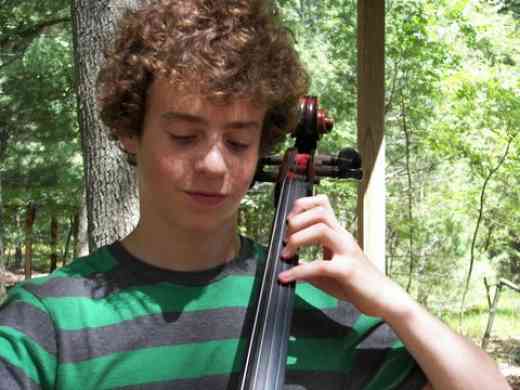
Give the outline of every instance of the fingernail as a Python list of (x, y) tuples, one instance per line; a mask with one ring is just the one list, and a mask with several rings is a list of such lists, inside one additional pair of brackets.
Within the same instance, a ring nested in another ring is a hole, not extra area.
[(289, 282), (289, 275), (287, 271), (286, 271), (279, 273), (279, 280), (285, 283)]

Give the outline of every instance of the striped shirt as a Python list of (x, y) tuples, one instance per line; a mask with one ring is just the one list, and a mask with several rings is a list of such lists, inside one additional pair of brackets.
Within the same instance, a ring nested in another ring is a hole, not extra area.
[[(241, 252), (237, 257), (224, 265), (203, 272), (179, 272), (163, 270), (147, 264), (132, 256), (117, 242), (76, 261), (46, 277), (22, 283), (13, 288), (0, 310), (0, 389), (237, 389), (254, 315), (254, 308), (265, 255), (265, 248), (242, 236)], [(304, 283), (297, 285), (286, 372), (286, 389), (367, 389), (420, 389), (426, 382), (424, 375), (402, 344), (381, 320), (361, 314), (350, 304), (342, 302)]]

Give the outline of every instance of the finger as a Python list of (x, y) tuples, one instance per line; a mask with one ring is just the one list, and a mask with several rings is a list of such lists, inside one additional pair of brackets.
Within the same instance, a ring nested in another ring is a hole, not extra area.
[(316, 260), (311, 262), (303, 262), (298, 265), (291, 268), (290, 269), (280, 273), (278, 276), (279, 281), (283, 283), (289, 283), (293, 281), (310, 281), (319, 277), (324, 277), (328, 275), (330, 271), (330, 262), (325, 261), (321, 260)]
[(318, 194), (320, 195), (299, 198), (294, 201), (293, 207), (288, 216), (292, 216), (300, 213), (303, 211), (308, 210), (314, 207), (318, 206), (322, 206), (326, 208), (332, 209), (328, 197), (324, 194)]
[(288, 237), (292, 234), (307, 227), (317, 223), (324, 223), (328, 225), (334, 229), (338, 226), (337, 220), (332, 209), (325, 207), (320, 205), (297, 214), (288, 217), (287, 222), (287, 226), (286, 237)]
[(342, 247), (342, 235), (325, 223), (318, 223), (294, 233), (287, 237), (286, 245), (281, 254), (282, 258), (289, 258), (296, 254), (298, 248), (313, 245), (318, 245), (329, 248), (334, 254), (346, 249)]

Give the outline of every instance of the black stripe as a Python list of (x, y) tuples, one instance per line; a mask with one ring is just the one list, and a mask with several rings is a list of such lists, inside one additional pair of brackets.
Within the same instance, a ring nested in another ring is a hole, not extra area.
[(16, 390), (20, 389), (29, 390), (35, 389), (33, 390), (41, 389), (41, 387), (29, 377), (19, 368), (12, 365), (4, 360), (0, 356), (0, 388), (3, 390)]
[(5, 307), (0, 312), (0, 326), (4, 326), (13, 328), (21, 332), (31, 338), (50, 354), (56, 355), (57, 351), (55, 336), (54, 326), (48, 313), (41, 310), (28, 303), (20, 301), (15, 301)]
[(183, 272), (164, 270), (147, 264), (133, 256), (117, 241), (107, 248), (118, 263), (115, 267), (106, 272), (95, 272), (85, 277), (66, 277), (52, 278), (43, 285), (27, 284), (25, 288), (40, 298), (57, 297), (85, 297), (93, 299), (103, 299), (110, 295), (132, 287), (167, 282), (193, 286), (210, 284), (230, 275), (255, 275), (258, 260), (254, 258), (254, 243), (250, 239), (241, 237), (241, 248), (239, 256), (232, 261), (209, 270), (197, 272)]
[(354, 363), (347, 380), (345, 388), (350, 389), (363, 389), (366, 384), (375, 376), (385, 359), (388, 349), (362, 349), (355, 352)]
[[(330, 337), (330, 338), (347, 336), (351, 331), (352, 326), (357, 320), (360, 314), (354, 306), (347, 302), (339, 301), (336, 308), (319, 310), (307, 304), (303, 305), (304, 309), (294, 311), (292, 322), (291, 334), (297, 337), (309, 337), (318, 338), (323, 337), (325, 338)], [(296, 296), (296, 300), (301, 300), (301, 297)]]
[(417, 390), (422, 389), (427, 385), (428, 381), (424, 373), (420, 367), (417, 364), (415, 367), (403, 382), (403, 383), (399, 385), (398, 390)]
[(308, 371), (294, 371), (288, 370), (286, 373), (286, 378), (284, 390), (343, 390), (345, 389), (346, 374), (339, 372)]
[(350, 332), (351, 328), (347, 327), (331, 318), (331, 316), (335, 310), (326, 310), (322, 311), (314, 310), (295, 310), (293, 316), (291, 330), (291, 335), (296, 337), (323, 338), (331, 338), (344, 337)]

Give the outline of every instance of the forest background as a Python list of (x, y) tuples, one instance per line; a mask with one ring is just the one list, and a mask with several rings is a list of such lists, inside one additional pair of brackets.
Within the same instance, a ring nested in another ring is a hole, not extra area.
[[(499, 277), (520, 285), (520, 72), (520, 0), (386, 0), (386, 100), (385, 104), (387, 213), (386, 272), (429, 309), (479, 344), (487, 324), (489, 306)], [(23, 267), (24, 258), (32, 257), (35, 272), (47, 272), (96, 247), (128, 231), (135, 219), (135, 202), (130, 171), (114, 144), (107, 153), (105, 145), (94, 142), (89, 132), (88, 115), (95, 115), (95, 108), (77, 85), (87, 85), (96, 75), (81, 73), (90, 51), (99, 47), (80, 38), (95, 28), (95, 19), (87, 29), (81, 20), (89, 17), (88, 2), (60, 0), (0, 0), (0, 271), (16, 271)], [(356, 143), (357, 56), (356, 51), (356, 0), (278, 0), (302, 56), (313, 78), (312, 89), (335, 120), (335, 131), (321, 141), (320, 150), (329, 154)], [(520, 367), (520, 293), (505, 288), (498, 308), (490, 350), (500, 363)], [(257, 185), (245, 200), (241, 212), (241, 232), (267, 243), (273, 212), (270, 185)], [(329, 194), (342, 224), (355, 231), (356, 184), (323, 181), (317, 191)], [(122, 195), (89, 178), (96, 167), (88, 162), (94, 150), (100, 161), (116, 154), (115, 170), (127, 172), (115, 178), (124, 182)], [(122, 218), (122, 208), (105, 206), (105, 226), (97, 226), (95, 210), (101, 207), (93, 194), (103, 200), (111, 197), (117, 206), (124, 197), (124, 207), (132, 209)], [(104, 6), (125, 1), (100, 1)], [(306, 255), (311, 258), (318, 252), (309, 250)]]

